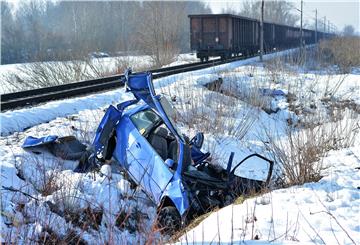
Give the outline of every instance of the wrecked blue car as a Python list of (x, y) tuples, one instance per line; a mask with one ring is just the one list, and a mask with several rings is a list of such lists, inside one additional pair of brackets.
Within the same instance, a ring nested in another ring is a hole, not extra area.
[[(257, 154), (250, 155), (232, 168), (232, 161), (234, 154), (230, 155), (226, 170), (212, 165), (208, 161), (210, 154), (202, 152), (203, 134), (199, 133), (191, 140), (178, 130), (173, 119), (175, 112), (165, 97), (156, 94), (153, 86), (151, 73), (132, 74), (128, 71), (125, 77), (126, 90), (134, 95), (135, 99), (108, 108), (97, 130), (94, 142), (95, 155), (98, 160), (105, 161), (114, 158), (130, 177), (132, 181), (139, 185), (148, 196), (158, 207), (158, 224), (166, 233), (177, 229), (186, 219), (205, 212), (215, 207), (221, 207), (230, 203), (240, 195), (260, 190), (268, 184), (272, 175), (273, 162)], [(250, 158), (256, 158), (267, 161), (268, 171), (265, 181), (239, 177), (235, 175), (235, 169)]]
[[(158, 208), (158, 224), (164, 233), (171, 233), (191, 219), (216, 207), (222, 207), (231, 203), (241, 195), (257, 192), (268, 185), (272, 174), (273, 162), (258, 154), (250, 155), (237, 164), (233, 164), (234, 153), (230, 154), (226, 169), (210, 164), (210, 153), (201, 151), (204, 138), (203, 134), (199, 133), (190, 140), (177, 129), (174, 120), (175, 112), (166, 98), (155, 93), (151, 73), (132, 74), (129, 69), (125, 75), (126, 90), (134, 95), (134, 100), (123, 102), (115, 106), (110, 105), (100, 123), (95, 136), (92, 149), (87, 151), (82, 155), (77, 171), (86, 171), (91, 166), (100, 165), (112, 159), (116, 161), (132, 182), (140, 187), (154, 203)], [(256, 164), (261, 161), (266, 162), (268, 171), (263, 180), (240, 177), (235, 174), (236, 170), (250, 160)], [(31, 138), (24, 143), (25, 147), (52, 142), (62, 142), (54, 136), (40, 139)], [(49, 147), (55, 152), (61, 152), (60, 156), (65, 156), (68, 148), (54, 146)], [(75, 142), (76, 148), (72, 147), (71, 156), (77, 155), (84, 149)], [(59, 148), (63, 151), (54, 150)]]

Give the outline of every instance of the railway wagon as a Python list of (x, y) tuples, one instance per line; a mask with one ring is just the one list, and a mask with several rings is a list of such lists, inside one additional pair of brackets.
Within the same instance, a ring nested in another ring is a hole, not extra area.
[[(196, 50), (198, 58), (202, 61), (206, 61), (212, 56), (219, 56), (224, 59), (234, 56), (242, 55), (247, 56), (253, 56), (259, 52), (260, 36), (260, 23), (258, 20), (245, 17), (228, 14), (203, 14), (199, 15), (189, 15), (190, 21), (190, 42), (191, 50)], [(285, 49), (299, 46), (300, 42), (300, 28), (278, 24), (264, 22), (264, 51), (269, 52), (276, 49)], [(310, 44), (315, 43), (315, 31), (306, 29), (303, 29), (303, 44)], [(332, 36), (327, 33), (318, 32), (318, 40)]]
[[(189, 15), (190, 21), (190, 37), (191, 49), (197, 51), (197, 57), (203, 61), (212, 56), (220, 56), (224, 59), (229, 57), (232, 55), (249, 54), (258, 49), (259, 32), (258, 30), (259, 26), (257, 20), (228, 14), (205, 14), (203, 15)], [(243, 35), (243, 33), (247, 33), (247, 35)]]

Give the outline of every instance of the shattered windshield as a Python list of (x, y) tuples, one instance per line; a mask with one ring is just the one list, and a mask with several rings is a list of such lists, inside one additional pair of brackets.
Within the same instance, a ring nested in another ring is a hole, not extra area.
[(151, 110), (144, 110), (146, 111), (141, 111), (135, 114), (130, 117), (131, 121), (135, 124), (136, 127), (142, 135), (145, 135), (149, 133), (153, 127), (159, 123), (161, 121), (162, 121), (160, 117), (154, 112)]

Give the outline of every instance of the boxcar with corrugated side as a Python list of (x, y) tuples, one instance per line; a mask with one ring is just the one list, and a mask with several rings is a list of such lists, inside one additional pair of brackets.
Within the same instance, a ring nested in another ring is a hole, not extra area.
[[(259, 52), (260, 36), (260, 23), (258, 20), (229, 14), (202, 14), (200, 15), (189, 15), (190, 21), (190, 42), (191, 50), (196, 50), (198, 59), (199, 58), (203, 61), (212, 56), (219, 56), (224, 59), (234, 56), (242, 55), (247, 56), (253, 56)], [(278, 24), (264, 22), (264, 51), (269, 52), (275, 50), (297, 47), (300, 45), (300, 28)], [(315, 43), (315, 31), (311, 30), (303, 29), (303, 44), (310, 44)], [(326, 33), (318, 32), (318, 40), (331, 37), (333, 35)]]
[(228, 14), (210, 14), (206, 15), (189, 15), (190, 19), (190, 37), (191, 49), (197, 51), (197, 56), (202, 60), (206, 60), (211, 56), (220, 56), (223, 58), (227, 58), (233, 55), (237, 55), (241, 53), (247, 52), (249, 53), (257, 49), (258, 43), (258, 22), (254, 19), (246, 18)]

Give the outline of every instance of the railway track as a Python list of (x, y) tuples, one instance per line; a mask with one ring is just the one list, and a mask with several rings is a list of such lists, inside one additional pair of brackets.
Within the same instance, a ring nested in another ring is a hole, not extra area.
[[(104, 91), (124, 86), (123, 80), (124, 76), (122, 73), (121, 75), (116, 75), (71, 83), (49, 87), (42, 88), (11, 93), (1, 95), (1, 111), (30, 106), (45, 102), (62, 99), (85, 95), (96, 92)], [(202, 63), (200, 62), (175, 66), (149, 70), (149, 71), (153, 73), (153, 78), (155, 79), (185, 72), (198, 70), (227, 63), (246, 58), (247, 57), (235, 57), (225, 61), (220, 59), (213, 60)]]

